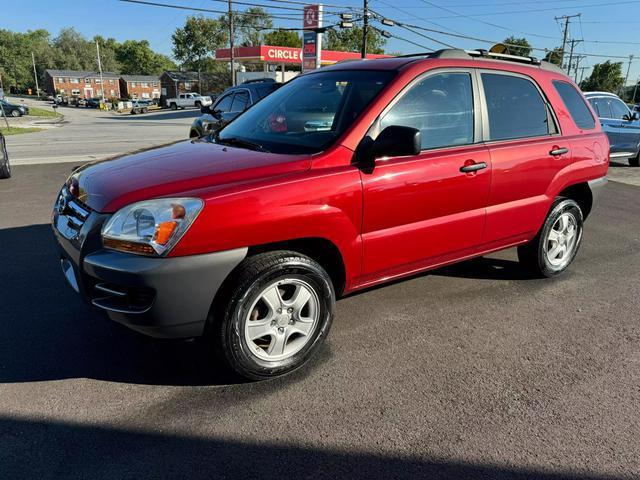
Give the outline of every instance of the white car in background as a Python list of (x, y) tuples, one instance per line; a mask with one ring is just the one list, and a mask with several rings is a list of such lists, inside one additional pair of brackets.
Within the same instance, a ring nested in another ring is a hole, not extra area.
[(175, 110), (179, 108), (183, 109), (188, 107), (192, 107), (201, 108), (204, 106), (208, 106), (212, 104), (212, 99), (208, 96), (203, 96), (197, 93), (190, 92), (186, 93), (180, 93), (177, 98), (170, 98), (166, 100), (166, 104), (173, 110)]

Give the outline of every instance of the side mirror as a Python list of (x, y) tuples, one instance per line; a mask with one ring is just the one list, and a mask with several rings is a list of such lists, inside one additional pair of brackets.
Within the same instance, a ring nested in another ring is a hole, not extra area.
[(381, 132), (373, 143), (372, 152), (374, 158), (417, 155), (421, 152), (421, 132), (417, 129), (409, 127), (392, 125), (386, 128)]
[(201, 106), (200, 110), (202, 114), (206, 114), (210, 113), (210, 109), (209, 106)]
[(638, 114), (638, 112), (630, 112), (629, 114), (625, 114), (623, 117), (623, 120), (630, 121), (638, 120), (640, 118)]
[(421, 133), (418, 129), (402, 126), (391, 125), (383, 130), (374, 141), (369, 136), (365, 137), (358, 148), (359, 152), (357, 154), (358, 162), (364, 170), (372, 170), (375, 164), (376, 159), (382, 157), (392, 157), (417, 155), (422, 151), (421, 142)]

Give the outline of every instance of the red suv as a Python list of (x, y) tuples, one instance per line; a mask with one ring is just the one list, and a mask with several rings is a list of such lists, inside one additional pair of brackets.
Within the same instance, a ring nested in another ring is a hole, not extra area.
[(431, 54), (340, 64), (299, 76), (251, 108), (216, 134), (81, 167), (70, 176), (56, 201), (52, 221), (60, 248), (63, 273), (73, 288), (113, 320), (154, 337), (204, 337), (234, 371), (252, 380), (273, 376), (298, 368), (317, 351), (330, 330), (336, 297), (402, 277), (514, 246), (524, 267), (547, 278), (562, 273), (574, 259), (582, 239), (584, 219), (589, 215), (597, 192), (606, 182), (609, 144), (588, 104), (573, 82), (556, 67), (527, 58), (499, 56), (482, 51), (445, 50)]

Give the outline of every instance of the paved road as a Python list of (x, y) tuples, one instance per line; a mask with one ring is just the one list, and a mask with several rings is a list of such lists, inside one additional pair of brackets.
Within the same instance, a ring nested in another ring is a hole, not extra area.
[[(64, 115), (64, 121), (61, 126), (36, 133), (8, 136), (7, 143), (13, 165), (69, 162), (74, 163), (100, 159), (135, 150), (154, 146), (188, 137), (189, 127), (195, 117), (200, 116), (200, 111), (196, 109), (173, 111), (168, 110), (148, 113), (144, 115), (122, 115), (91, 109), (71, 107), (62, 107), (57, 110)], [(43, 108), (50, 108), (46, 102), (26, 101), (25, 103)]]
[(62, 280), (48, 224), (49, 208), (70, 164), (16, 166), (14, 179), (0, 182), (0, 478), (255, 478), (336, 479), (367, 478), (483, 479), (640, 478), (640, 294), (640, 188), (611, 182), (601, 205), (588, 221), (583, 246), (568, 275), (552, 280), (529, 280), (517, 266), (513, 251), (437, 271), (343, 299), (337, 303), (337, 316), (328, 343), (317, 360), (301, 371), (285, 378), (254, 384), (233, 384), (208, 358), (200, 344), (150, 341), (110, 322), (81, 302)]

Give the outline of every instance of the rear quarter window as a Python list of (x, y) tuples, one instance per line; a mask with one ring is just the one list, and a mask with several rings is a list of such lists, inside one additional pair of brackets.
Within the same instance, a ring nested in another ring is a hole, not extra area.
[(581, 129), (593, 129), (595, 126), (595, 120), (592, 115), (581, 94), (568, 82), (558, 81), (554, 80), (553, 84), (557, 92), (561, 98), (564, 104), (577, 127)]

